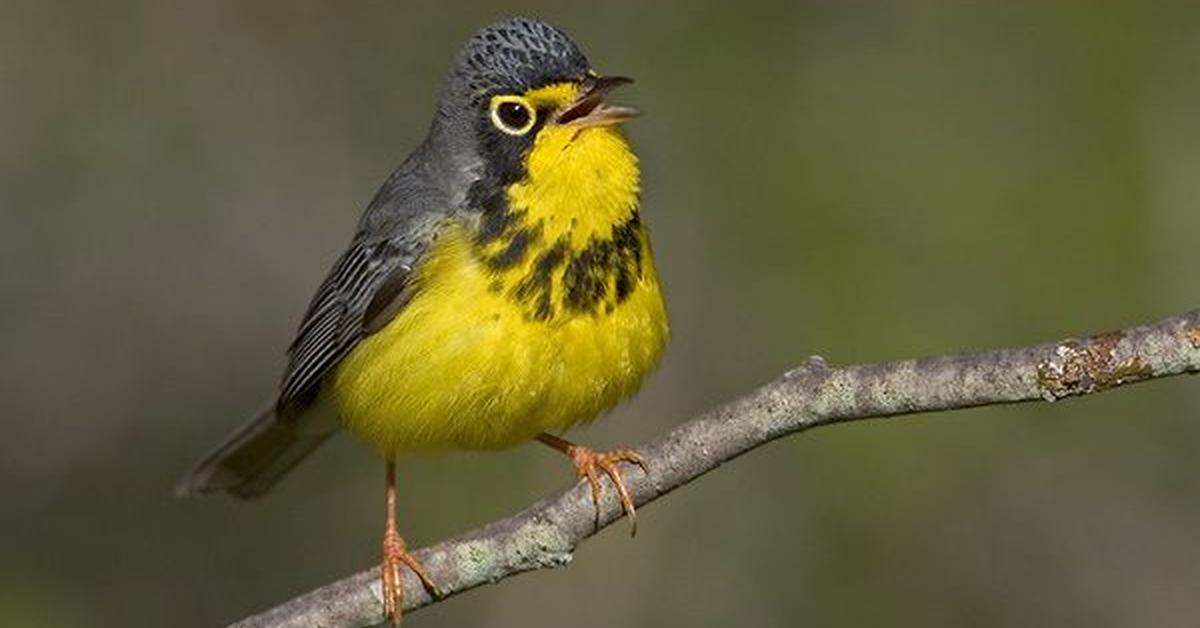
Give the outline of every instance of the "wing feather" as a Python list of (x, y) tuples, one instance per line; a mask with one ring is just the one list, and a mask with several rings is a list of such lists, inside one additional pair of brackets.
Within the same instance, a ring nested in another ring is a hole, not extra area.
[(470, 172), (457, 168), (433, 168), (443, 155), (433, 143), (425, 142), (391, 175), (364, 212), (349, 248), (335, 263), (317, 290), (288, 349), (288, 363), (274, 404), (212, 452), (181, 482), (180, 491), (187, 494), (223, 491), (247, 498), (262, 494), (339, 428), (335, 408), (314, 405), (323, 382), (361, 339), (379, 329), (403, 309), (414, 289), (412, 274), (446, 220), (457, 215), (463, 199), (449, 192), (471, 187)]
[[(425, 246), (414, 246), (397, 237), (372, 241), (355, 241), (336, 263), (314, 297), (288, 351), (289, 360), (281, 386), (278, 404), (279, 416), (285, 418), (312, 403), (324, 379), (364, 336), (378, 328), (367, 325), (377, 312), (371, 307), (382, 287), (387, 292), (407, 289), (412, 268)], [(392, 316), (399, 312), (398, 308), (388, 313)]]

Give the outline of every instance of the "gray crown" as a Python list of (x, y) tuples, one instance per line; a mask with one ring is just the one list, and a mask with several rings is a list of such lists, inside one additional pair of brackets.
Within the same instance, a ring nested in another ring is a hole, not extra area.
[(542, 21), (525, 18), (514, 18), (487, 26), (473, 36), (465, 45), (451, 74), (448, 87), (460, 97), (475, 101), (500, 93), (518, 93), (553, 82), (583, 79), (590, 67), (588, 60), (566, 33)]

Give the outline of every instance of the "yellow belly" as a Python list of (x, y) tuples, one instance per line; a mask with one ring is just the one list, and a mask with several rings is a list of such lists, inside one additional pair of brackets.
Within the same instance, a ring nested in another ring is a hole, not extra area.
[(489, 289), (490, 277), (472, 252), (466, 227), (454, 226), (439, 239), (420, 269), (415, 296), (389, 325), (363, 340), (335, 371), (330, 389), (346, 427), (378, 448), (385, 455), (453, 448), (502, 448), (526, 441), (543, 431), (562, 429), (578, 422), (591, 420), (637, 390), (646, 374), (655, 366), (669, 336), (667, 317), (648, 244), (643, 246), (643, 271), (629, 297), (611, 309), (538, 321), (504, 293)]

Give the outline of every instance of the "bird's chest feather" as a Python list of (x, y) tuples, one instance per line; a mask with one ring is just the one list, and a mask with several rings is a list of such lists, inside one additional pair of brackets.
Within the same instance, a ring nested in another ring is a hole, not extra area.
[(482, 217), (448, 225), (416, 273), (413, 298), (389, 325), (361, 342), (336, 371), (332, 389), (347, 426), (387, 453), (453, 447), (486, 448), (510, 446), (548, 430), (591, 420), (637, 390), (644, 376), (655, 366), (667, 339), (668, 325), (646, 231), (636, 211), (637, 167), (622, 139), (597, 135), (592, 142), (571, 147), (587, 151), (582, 155), (559, 150), (570, 161), (536, 164), (537, 152), (530, 156), (530, 177), (506, 191), (505, 202), (485, 210)]

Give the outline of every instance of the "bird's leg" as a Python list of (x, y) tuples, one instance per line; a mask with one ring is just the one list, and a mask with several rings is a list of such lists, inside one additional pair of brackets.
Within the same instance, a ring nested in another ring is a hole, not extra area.
[(616, 463), (627, 462), (638, 465), (646, 474), (646, 468), (641, 457), (634, 450), (620, 449), (607, 452), (596, 452), (586, 447), (575, 444), (547, 433), (543, 433), (537, 437), (538, 441), (562, 452), (570, 458), (575, 465), (577, 476), (586, 479), (590, 485), (598, 527), (600, 514), (599, 503), (601, 488), (598, 473), (603, 472), (612, 481), (618, 492), (623, 510), (628, 515), (631, 525), (631, 536), (636, 535), (637, 527), (635, 507)]
[(404, 541), (397, 531), (395, 512), (395, 463), (389, 459), (386, 464), (387, 485), (386, 492), (386, 522), (382, 546), (383, 554), (381, 569), (383, 603), (386, 617), (392, 619), (394, 626), (400, 626), (403, 608), (403, 581), (401, 577), (401, 564), (407, 565), (419, 578), (427, 590), (435, 597), (440, 597), (440, 593), (424, 568), (407, 550)]

